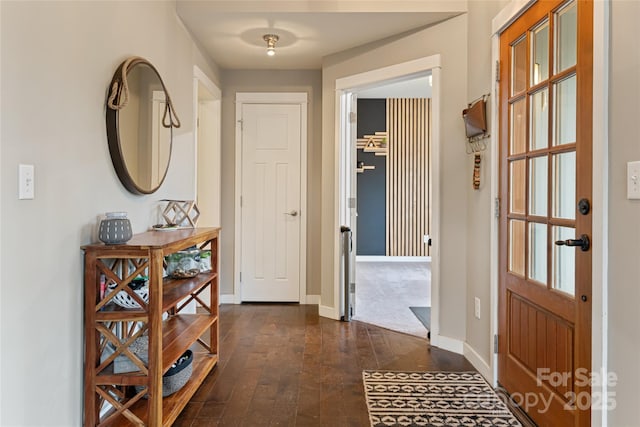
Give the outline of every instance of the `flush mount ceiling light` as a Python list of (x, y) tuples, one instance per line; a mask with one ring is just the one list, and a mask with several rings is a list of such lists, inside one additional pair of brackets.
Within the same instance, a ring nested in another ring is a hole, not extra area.
[(279, 36), (274, 34), (264, 34), (263, 38), (267, 44), (267, 55), (272, 56), (276, 55), (275, 54), (275, 45), (278, 40), (279, 40)]

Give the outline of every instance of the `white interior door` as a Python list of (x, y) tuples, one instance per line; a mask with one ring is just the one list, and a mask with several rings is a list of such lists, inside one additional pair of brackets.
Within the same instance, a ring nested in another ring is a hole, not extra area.
[(348, 116), (348, 124), (346, 128), (346, 133), (347, 171), (346, 175), (347, 181), (345, 186), (348, 192), (347, 201), (348, 210), (347, 211), (347, 223), (351, 230), (351, 240), (349, 257), (350, 275), (349, 287), (351, 316), (356, 315), (356, 265), (357, 243), (357, 174), (356, 170), (357, 166), (357, 150), (356, 146), (357, 132), (357, 93), (350, 93), (346, 96)]
[(163, 117), (166, 107), (166, 97), (164, 91), (152, 91), (152, 117), (150, 156), (142, 157), (151, 159), (149, 164), (150, 174), (145, 176), (149, 176), (148, 188), (152, 188), (157, 183), (162, 182), (166, 168), (166, 166), (169, 162), (170, 151), (162, 147), (170, 147), (171, 143), (170, 139), (171, 135), (163, 126)]
[(241, 229), (241, 246), (240, 267), (241, 301), (300, 301), (301, 207), (301, 145), (303, 139), (301, 121), (301, 105), (291, 104), (254, 104), (244, 103), (241, 109), (242, 137)]

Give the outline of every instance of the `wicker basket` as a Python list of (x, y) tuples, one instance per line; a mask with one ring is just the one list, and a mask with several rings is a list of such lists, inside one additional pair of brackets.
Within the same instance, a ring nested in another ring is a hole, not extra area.
[[(132, 308), (134, 309), (141, 308), (138, 302), (133, 299), (125, 290), (120, 290), (111, 300), (118, 305), (124, 308)], [(149, 291), (148, 284), (146, 284), (141, 287), (133, 291), (139, 296), (140, 296), (145, 303), (148, 303), (149, 299)], [(113, 290), (117, 287), (116, 283), (110, 283), (107, 288), (107, 295), (113, 292)]]
[[(175, 393), (181, 389), (188, 381), (192, 375), (193, 365), (193, 354), (191, 350), (187, 350), (173, 365), (163, 376), (162, 389), (162, 396), (165, 397)], [(135, 386), (136, 391), (139, 393), (146, 387), (143, 386)], [(148, 394), (143, 397), (147, 398)]]

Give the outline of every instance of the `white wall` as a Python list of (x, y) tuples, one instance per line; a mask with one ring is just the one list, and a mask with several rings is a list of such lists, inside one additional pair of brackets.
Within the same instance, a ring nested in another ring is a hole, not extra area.
[[(487, 149), (482, 153), (480, 190), (472, 189), (473, 155), (465, 155), (464, 170), (468, 204), (466, 213), (467, 233), (466, 262), (467, 266), (466, 329), (466, 342), (489, 366), (491, 351), (491, 294), (490, 271), (491, 260), (490, 243), (490, 225), (492, 220), (491, 175), (492, 160), (490, 143), (487, 138)], [(468, 3), (468, 30), (467, 97), (468, 103), (490, 92), (493, 97), (491, 73), (493, 65), (491, 61), (491, 20), (509, 0), (497, 0), (495, 1), (472, 1)], [(474, 297), (479, 298), (481, 303), (481, 319), (476, 319), (474, 315)], [(491, 122), (491, 98), (487, 102), (487, 123)], [(498, 129), (489, 129), (489, 133), (497, 134)]]
[(322, 216), (322, 285), (321, 302), (323, 306), (333, 307), (334, 291), (334, 245), (338, 236), (339, 224), (335, 224), (335, 153), (336, 147), (335, 134), (335, 80), (344, 77), (423, 57), (440, 54), (442, 63), (442, 91), (441, 140), (433, 142), (441, 144), (441, 184), (442, 206), (433, 206), (441, 212), (441, 230), (440, 241), (433, 244), (440, 245), (441, 263), (440, 304), (440, 335), (465, 341), (465, 302), (467, 274), (466, 266), (467, 224), (467, 187), (470, 182), (465, 171), (468, 159), (465, 153), (465, 136), (461, 113), (467, 102), (467, 15), (462, 15), (429, 28), (324, 58), (323, 73)]
[(614, 393), (617, 406), (609, 415), (609, 426), (625, 426), (638, 425), (640, 417), (640, 393), (637, 388), (640, 383), (640, 367), (638, 355), (640, 351), (640, 312), (639, 308), (640, 296), (640, 200), (626, 200), (626, 162), (640, 160), (640, 128), (636, 125), (640, 114), (640, 50), (638, 46), (637, 28), (640, 21), (640, 2), (615, 0), (611, 4), (610, 81), (609, 144), (609, 237), (607, 244), (609, 251), (608, 295), (609, 301), (608, 314), (609, 318), (608, 345), (609, 370), (616, 373), (618, 377), (617, 386), (609, 388)]
[[(159, 199), (193, 197), (194, 178), (193, 113), (193, 64), (197, 65), (218, 82), (217, 69), (197, 49), (175, 14), (175, 2), (97, 2), (1, 2), (1, 130), (0, 139), (1, 177), (2, 255), (0, 314), (2, 361), (1, 369), (0, 426), (77, 426), (82, 424), (83, 374), (83, 294), (81, 245), (94, 241), (98, 215), (106, 211), (127, 210), (135, 232), (143, 231), (155, 222), (155, 206)], [(108, 151), (105, 127), (105, 97), (108, 84), (118, 64), (131, 54), (146, 57), (158, 68), (170, 92), (183, 127), (175, 132), (173, 154), (167, 179), (159, 192), (149, 196), (135, 196), (127, 192), (117, 179)], [(17, 201), (17, 163), (35, 164), (35, 200)]]

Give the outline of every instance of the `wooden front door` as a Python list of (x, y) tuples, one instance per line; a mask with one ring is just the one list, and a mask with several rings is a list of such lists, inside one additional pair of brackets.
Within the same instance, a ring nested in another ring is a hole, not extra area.
[(590, 424), (591, 396), (587, 379), (591, 368), (591, 246), (600, 242), (591, 242), (592, 144), (592, 1), (572, 0), (536, 2), (500, 35), (500, 199), (499, 382), (540, 426), (573, 426)]

